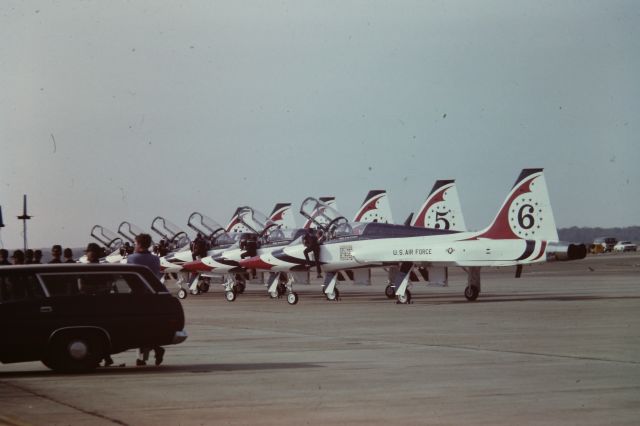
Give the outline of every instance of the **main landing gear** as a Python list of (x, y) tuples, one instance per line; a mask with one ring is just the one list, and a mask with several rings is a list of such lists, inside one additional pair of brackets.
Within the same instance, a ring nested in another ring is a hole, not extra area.
[(299, 297), (297, 293), (293, 289), (293, 284), (294, 278), (282, 273), (272, 273), (269, 278), (268, 285), (268, 294), (271, 299), (278, 299), (282, 297), (286, 294), (287, 303), (294, 305), (298, 303)]

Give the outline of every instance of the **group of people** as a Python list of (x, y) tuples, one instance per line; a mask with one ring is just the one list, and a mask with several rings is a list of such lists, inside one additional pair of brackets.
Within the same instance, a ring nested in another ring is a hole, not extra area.
[[(19, 249), (14, 251), (10, 259), (9, 256), (9, 252), (5, 249), (0, 249), (0, 265), (41, 264), (43, 255), (42, 251), (38, 249), (36, 250), (28, 249), (25, 251)], [(48, 262), (52, 264), (59, 263), (75, 263), (72, 250), (69, 248), (65, 248), (63, 252), (61, 245), (55, 244), (51, 250), (51, 255), (52, 259)]]

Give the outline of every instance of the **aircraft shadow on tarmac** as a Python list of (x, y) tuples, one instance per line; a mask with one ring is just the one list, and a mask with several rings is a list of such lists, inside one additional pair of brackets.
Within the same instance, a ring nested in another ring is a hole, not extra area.
[[(490, 303), (520, 302), (535, 301), (557, 301), (561, 302), (574, 301), (607, 300), (617, 300), (640, 299), (640, 296), (636, 296), (628, 295), (624, 296), (618, 295), (588, 295), (584, 294), (582, 295), (561, 293), (557, 294), (549, 293), (522, 293), (512, 294), (482, 293), (476, 301), (472, 302), (467, 301), (462, 294), (444, 293), (420, 293), (414, 292), (412, 299), (412, 303), (425, 304), (467, 304)], [(394, 301), (388, 299), (382, 295), (373, 294), (370, 292), (363, 292), (351, 291), (340, 296), (340, 302), (363, 302), (381, 304), (393, 304)], [(315, 295), (304, 295), (304, 297), (314, 301), (326, 299), (321, 295), (319, 296)], [(336, 303), (332, 302), (327, 301), (327, 303)]]
[(640, 299), (640, 296), (623, 296), (575, 295), (539, 293), (533, 293), (529, 294), (505, 295), (494, 295), (490, 294), (482, 295), (474, 302), (469, 302), (463, 297), (458, 300), (438, 300), (436, 299), (450, 298), (451, 295), (430, 296), (426, 295), (414, 296), (413, 301), (429, 304), (466, 304), (489, 303), (519, 302), (538, 301), (555, 301), (559, 302), (576, 301), (607, 300), (617, 300)]
[(324, 368), (324, 365), (311, 363), (266, 363), (208, 364), (173, 365), (169, 364), (158, 366), (154, 366), (136, 367), (133, 363), (125, 366), (114, 366), (106, 368), (100, 367), (91, 373), (77, 374), (64, 374), (49, 370), (0, 372), (0, 380), (12, 378), (53, 377), (60, 376), (73, 377), (85, 377), (111, 375), (138, 375), (188, 373), (198, 374), (209, 373), (244, 371), (277, 370), (317, 368)]
[[(634, 299), (640, 299), (640, 296), (600, 295), (588, 295), (541, 293), (525, 293), (501, 294), (488, 292), (480, 294), (479, 298), (473, 302), (467, 301), (462, 294), (462, 290), (458, 293), (440, 293), (427, 291), (426, 293), (413, 292), (411, 303), (426, 304), (466, 304), (508, 302), (547, 301), (563, 301), (613, 300)], [(340, 296), (339, 301), (343, 303), (356, 302), (364, 302), (378, 304), (394, 304), (393, 300), (387, 299), (382, 293), (378, 294), (370, 291), (359, 291), (347, 290)], [(331, 304), (336, 301), (327, 301), (325, 296), (319, 292), (315, 293), (300, 293), (301, 300), (300, 304), (303, 305), (305, 301), (324, 301)], [(262, 294), (243, 294), (243, 298), (250, 300), (265, 298)]]

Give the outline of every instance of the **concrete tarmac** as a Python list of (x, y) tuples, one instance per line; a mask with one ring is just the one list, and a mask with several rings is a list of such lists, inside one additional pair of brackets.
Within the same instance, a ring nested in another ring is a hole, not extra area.
[(114, 355), (115, 364), (126, 363), (125, 367), (102, 368), (86, 375), (64, 375), (51, 372), (39, 363), (0, 364), (0, 425), (200, 425), (207, 424), (252, 425), (351, 424), (373, 425), (458, 425), (463, 424), (486, 425), (542, 424), (567, 425), (640, 424), (640, 254), (627, 254), (591, 256), (582, 261), (545, 264), (526, 268), (521, 279), (514, 279), (514, 268), (483, 270), (482, 292), (477, 302), (467, 302), (463, 295), (465, 276), (459, 269), (451, 269), (449, 288), (414, 285), (412, 305), (398, 305), (384, 297), (385, 276), (376, 272), (374, 285), (366, 287), (340, 284), (341, 301), (329, 302), (321, 295), (319, 283), (296, 286), (301, 302), (292, 307), (283, 299), (270, 301), (263, 286), (251, 286), (233, 303), (225, 301), (220, 287), (183, 301), (190, 338), (184, 344), (168, 347), (163, 366), (135, 367), (135, 351)]

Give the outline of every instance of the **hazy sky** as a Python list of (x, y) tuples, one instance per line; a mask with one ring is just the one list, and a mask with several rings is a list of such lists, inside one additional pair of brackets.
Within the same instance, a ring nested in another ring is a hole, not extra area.
[(627, 1), (176, 1), (4, 1), (0, 3), (0, 203), (6, 227), (0, 233), (5, 248), (22, 246), (22, 225), (15, 217), (21, 213), (22, 193), (29, 196), (29, 241), (31, 246), (86, 245), (94, 223), (114, 230), (125, 219), (147, 230), (157, 214), (185, 228), (189, 214), (197, 210), (225, 224), (237, 205), (251, 205), (268, 214), (276, 202), (292, 202), (297, 209), (306, 196), (336, 195), (339, 209), (351, 218), (369, 189), (387, 189), (396, 221), (401, 222), (422, 203), (437, 178), (455, 178), (468, 227), (475, 230), (489, 224), (522, 167), (544, 167), (558, 227), (640, 225), (640, 1)]

